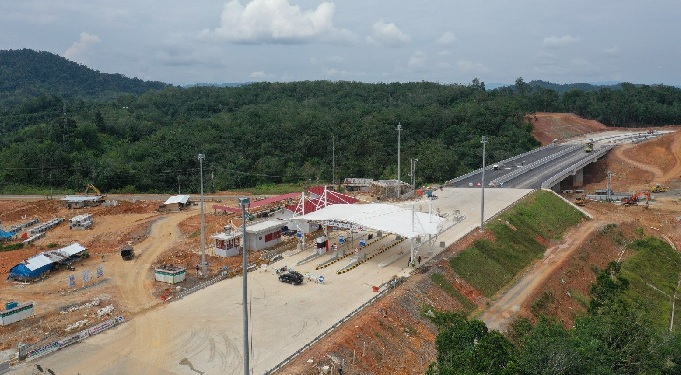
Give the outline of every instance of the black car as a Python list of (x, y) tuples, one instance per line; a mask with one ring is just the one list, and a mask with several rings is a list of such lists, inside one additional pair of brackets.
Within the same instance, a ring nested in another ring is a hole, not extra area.
[(290, 271), (287, 273), (283, 274), (279, 276), (279, 281), (289, 283), (293, 285), (298, 285), (302, 284), (304, 280), (304, 276), (300, 273), (295, 271)]

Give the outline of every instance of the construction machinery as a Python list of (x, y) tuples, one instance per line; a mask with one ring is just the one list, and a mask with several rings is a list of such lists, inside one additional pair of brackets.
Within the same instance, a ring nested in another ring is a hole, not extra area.
[(576, 196), (573, 202), (575, 205), (580, 206), (585, 206), (586, 202), (586, 196), (584, 195), (579, 195), (577, 196)]
[(129, 246), (125, 246), (121, 249), (120, 253), (123, 260), (130, 260), (134, 259), (135, 255), (133, 247), (128, 245)]
[(649, 202), (651, 199), (651, 195), (650, 191), (639, 191), (633, 194), (631, 195), (633, 196), (622, 198), (621, 201), (622, 205), (627, 206), (638, 205), (639, 200), (640, 198), (644, 198), (646, 199), (645, 203), (645, 207), (648, 208), (649, 204)]
[(650, 191), (653, 193), (667, 192), (668, 190), (668, 188), (661, 185), (661, 184), (657, 184), (653, 186), (651, 186)]
[(92, 184), (87, 184), (85, 189), (84, 194), (87, 195), (91, 192), (92, 192), (96, 195), (97, 195), (101, 196), (102, 194), (100, 190)]
[(594, 145), (594, 143), (592, 142), (587, 142), (585, 145), (584, 151), (588, 153), (593, 151)]

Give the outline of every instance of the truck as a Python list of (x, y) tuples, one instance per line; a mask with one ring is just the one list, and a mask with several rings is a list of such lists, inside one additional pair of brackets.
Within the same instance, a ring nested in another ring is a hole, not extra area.
[(121, 249), (120, 253), (123, 260), (132, 260), (134, 257), (135, 256), (133, 247), (131, 246), (126, 246)]

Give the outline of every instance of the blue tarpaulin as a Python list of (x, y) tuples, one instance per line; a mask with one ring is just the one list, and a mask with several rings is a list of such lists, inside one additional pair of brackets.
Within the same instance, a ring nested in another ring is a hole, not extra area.
[(7, 239), (7, 238), (11, 238), (15, 235), (14, 234), (6, 232), (0, 229), (0, 238)]

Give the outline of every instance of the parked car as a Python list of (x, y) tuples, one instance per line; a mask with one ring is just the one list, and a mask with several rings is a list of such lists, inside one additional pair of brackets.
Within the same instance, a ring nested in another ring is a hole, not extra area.
[(293, 285), (298, 285), (302, 284), (304, 280), (304, 276), (300, 273), (296, 271), (289, 271), (288, 273), (282, 274), (279, 277), (279, 281), (289, 283)]
[(134, 250), (131, 246), (126, 246), (121, 249), (121, 255), (122, 259), (127, 260), (131, 260), (133, 259), (135, 255)]
[(283, 226), (281, 229), (281, 231), (282, 235), (287, 236), (294, 236), (297, 234), (297, 230), (287, 228), (289, 227), (287, 226)]

